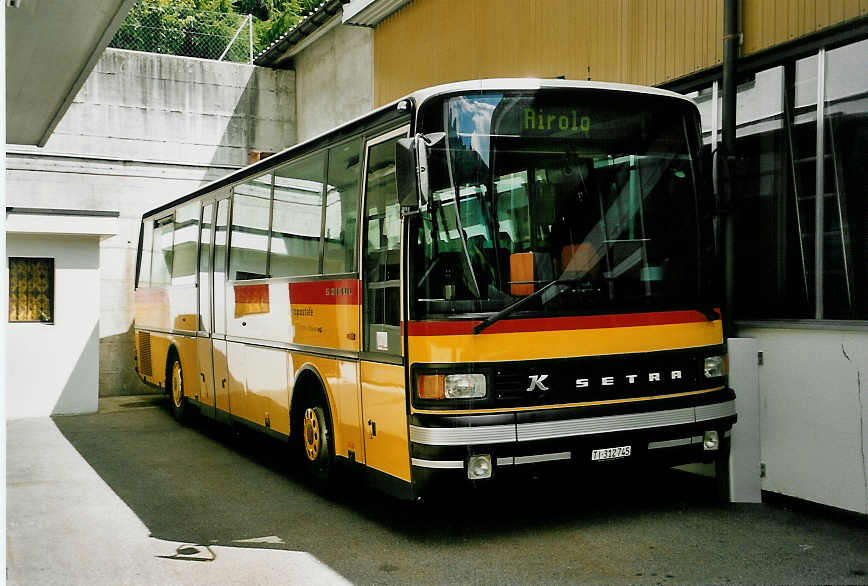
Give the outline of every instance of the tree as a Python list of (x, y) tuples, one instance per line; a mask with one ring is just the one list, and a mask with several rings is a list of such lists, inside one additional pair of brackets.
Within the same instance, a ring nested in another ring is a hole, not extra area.
[[(254, 40), (254, 53), (258, 53), (286, 31), (296, 24), (301, 17), (319, 6), (321, 0), (139, 0), (130, 12), (109, 46), (118, 48), (212, 59), (219, 58), (248, 14), (253, 16)], [(234, 61), (247, 61), (249, 50), (245, 34), (231, 46), (226, 59)]]

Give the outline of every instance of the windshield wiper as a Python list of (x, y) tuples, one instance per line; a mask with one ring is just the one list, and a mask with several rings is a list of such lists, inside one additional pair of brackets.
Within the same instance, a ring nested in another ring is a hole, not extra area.
[[(573, 279), (556, 279), (551, 281), (533, 293), (523, 298), (501, 310), (478, 324), (473, 329), (473, 334), (479, 334), (490, 326), (513, 313), (531, 300), (539, 298), (545, 292), (554, 285), (579, 282), (581, 279), (571, 278)], [(556, 291), (550, 299), (560, 294), (561, 291)]]

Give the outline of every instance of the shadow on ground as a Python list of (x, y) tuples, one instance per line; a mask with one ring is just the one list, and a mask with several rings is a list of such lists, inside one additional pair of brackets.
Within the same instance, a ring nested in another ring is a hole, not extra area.
[(150, 404), (93, 415), (55, 418), (58, 428), (111, 488), (124, 500), (157, 538), (188, 543), (281, 548), (309, 552), (355, 583), (427, 583), (460, 582), (493, 583), (593, 582), (866, 582), (867, 560), (864, 545), (868, 540), (867, 526), (760, 505), (719, 505), (714, 501), (714, 480), (670, 469), (650, 475), (552, 477), (522, 481), (492, 491), (455, 494), (423, 505), (401, 502), (361, 486), (357, 478), (342, 475), (335, 490), (323, 495), (304, 481), (283, 443), (198, 418), (186, 427), (175, 423), (164, 406)]

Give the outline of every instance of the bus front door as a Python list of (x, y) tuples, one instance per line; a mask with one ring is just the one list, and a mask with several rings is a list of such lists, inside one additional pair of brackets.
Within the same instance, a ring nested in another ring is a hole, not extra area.
[(363, 427), (365, 431), (365, 456), (367, 465), (382, 472), (409, 482), (410, 472), (408, 445), (407, 414), (403, 359), (403, 341), (400, 324), (400, 240), (401, 220), (394, 175), (396, 140), (407, 135), (406, 126), (371, 140), (366, 145), (366, 155), (363, 254), (363, 300), (362, 323), (363, 341), (360, 371)]

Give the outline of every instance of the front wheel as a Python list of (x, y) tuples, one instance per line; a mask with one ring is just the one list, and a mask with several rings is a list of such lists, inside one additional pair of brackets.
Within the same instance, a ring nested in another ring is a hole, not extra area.
[(324, 409), (321, 405), (314, 403), (306, 407), (303, 413), (301, 434), (302, 454), (308, 474), (317, 483), (324, 484), (328, 481), (331, 473), (333, 454), (330, 425)]
[(168, 386), (167, 390), (170, 398), (170, 407), (175, 420), (182, 421), (186, 418), (187, 405), (184, 393), (183, 375), (179, 358), (176, 355), (171, 361), (168, 370), (169, 375), (167, 379)]

